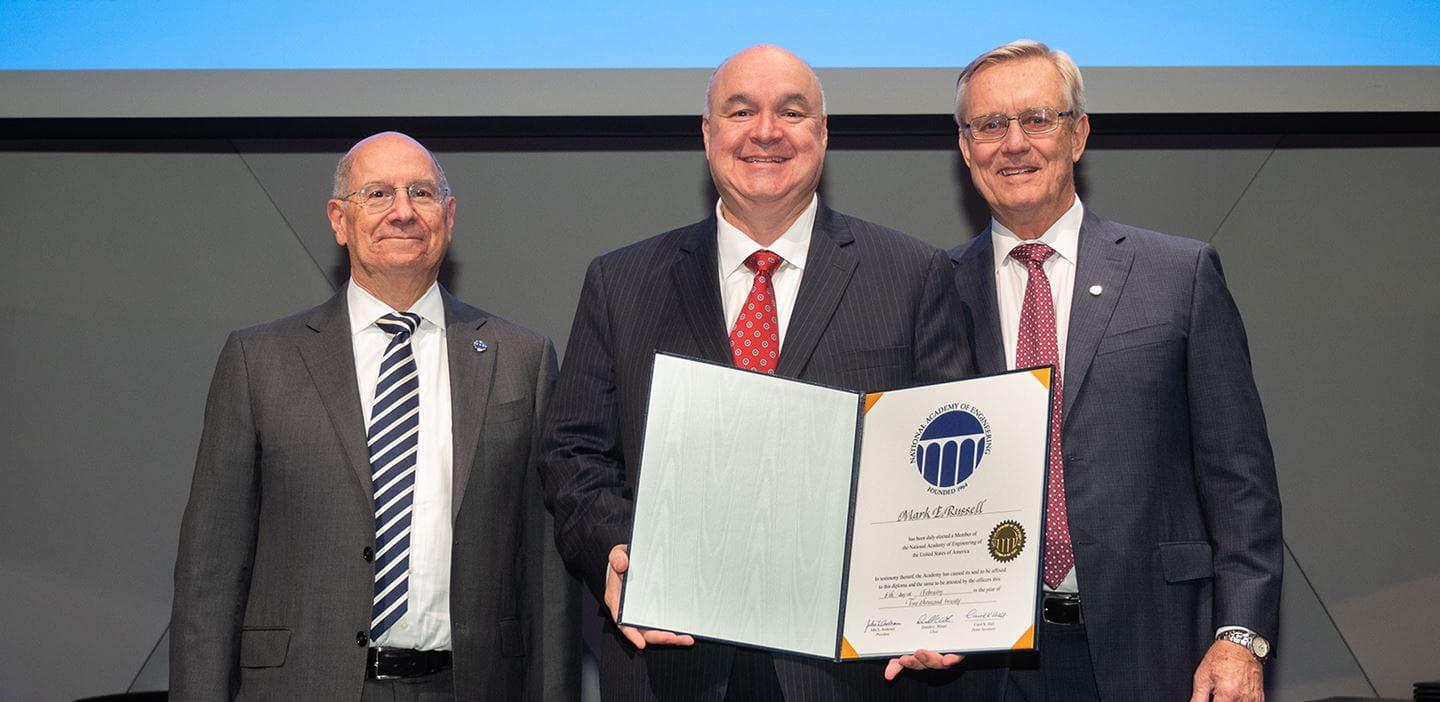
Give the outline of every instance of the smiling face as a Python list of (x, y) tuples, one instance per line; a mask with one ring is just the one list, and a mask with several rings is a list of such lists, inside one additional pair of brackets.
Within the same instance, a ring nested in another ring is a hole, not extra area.
[[(1039, 135), (1027, 135), (1016, 122), (1011, 122), (1003, 139), (991, 142), (974, 141), (963, 128), (959, 137), (959, 146), (975, 184), (997, 220), (1023, 238), (1037, 238), (1071, 207), (1075, 198), (1074, 165), (1083, 153), (1089, 131), (1088, 114), (1064, 119), (1055, 131)], [(1059, 111), (1071, 110), (1061, 74), (1049, 60), (1037, 57), (1003, 62), (983, 67), (974, 74), (965, 92), (962, 114), (967, 122), (981, 115), (998, 114), (1012, 116), (1030, 108), (1051, 107)]]
[(758, 46), (740, 52), (723, 64), (712, 79), (703, 129), (706, 152), (712, 177), (722, 201), (722, 210), (787, 212), (804, 210), (818, 186), (828, 137), (819, 81), (807, 65), (796, 56), (778, 47)]
[(347, 248), (353, 277), (364, 289), (376, 291), (380, 280), (397, 277), (434, 280), (451, 241), (456, 205), (454, 197), (445, 197), (436, 205), (415, 207), (405, 189), (410, 184), (421, 181), (438, 182), (442, 180), (428, 151), (418, 143), (403, 135), (388, 132), (366, 139), (352, 148), (347, 191), (354, 191), (375, 184), (389, 185), (398, 189), (390, 208), (377, 212), (368, 211), (357, 196), (329, 201), (327, 211), (337, 243)]

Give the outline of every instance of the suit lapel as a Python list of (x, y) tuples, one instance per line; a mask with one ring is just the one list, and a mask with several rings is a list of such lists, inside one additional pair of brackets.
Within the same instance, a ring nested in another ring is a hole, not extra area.
[(788, 377), (800, 377), (830, 321), (858, 264), (856, 257), (846, 248), (855, 240), (847, 224), (823, 203), (818, 208), (801, 284), (783, 341), (776, 373)]
[(372, 494), (372, 473), (365, 438), (366, 433), (357, 382), (345, 289), (342, 285), (338, 293), (316, 310), (306, 322), (313, 334), (297, 341), (298, 349), (334, 428), (343, 452), (367, 496)]
[(674, 287), (673, 297), (696, 343), (701, 358), (719, 363), (730, 363), (730, 351), (728, 347), (728, 324), (724, 317), (718, 282), (718, 258), (716, 238), (716, 222), (713, 216), (691, 227), (678, 235), (678, 242), (670, 268), (671, 280)]
[[(1087, 209), (1080, 230), (1079, 249), (1072, 298), (1064, 373), (1064, 411), (1067, 418), (1083, 386), (1095, 354), (1126, 283), (1133, 259), (1133, 249), (1124, 245), (1124, 237), (1116, 234), (1100, 219)], [(1093, 295), (1088, 291), (1095, 285), (1101, 286), (1101, 294)]]
[[(446, 339), (450, 381), (453, 465), (452, 519), (457, 517), (475, 459), (492, 388), (496, 359), (504, 350), (492, 339), (487, 339), (480, 333), (488, 318), (482, 311), (462, 303), (442, 288), (446, 319)], [(477, 351), (477, 340), (486, 343), (484, 352)]]
[(988, 226), (974, 241), (951, 252), (956, 265), (956, 283), (959, 296), (969, 313), (973, 324), (973, 340), (978, 372), (984, 374), (1003, 372), (1008, 368), (1000, 326), (996, 294), (992, 237)]

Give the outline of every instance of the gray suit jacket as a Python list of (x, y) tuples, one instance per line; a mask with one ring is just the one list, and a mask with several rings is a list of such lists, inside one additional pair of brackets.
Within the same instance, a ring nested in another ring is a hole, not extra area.
[[(1226, 287), (1217, 253), (1210, 245), (1101, 220), (1087, 210), (1082, 224), (1064, 364), (1063, 443), (1067, 505), (1090, 651), (1103, 699), (1188, 699), (1192, 676), (1219, 625), (1242, 625), (1275, 640), (1283, 560), (1280, 507), (1273, 458), (1239, 313)], [(997, 310), (991, 234), (988, 230), (951, 252), (980, 373), (1006, 369)], [(980, 683), (986, 673), (969, 673)]]
[[(231, 334), (221, 354), (210, 392), (191, 494), (182, 524), (171, 635), (171, 695), (177, 700), (260, 699), (359, 699), (363, 682), (374, 570), (366, 555), (375, 542), (371, 479), (344, 289), (324, 304), (304, 313)], [(454, 523), (450, 595), (455, 688), (459, 700), (574, 699), (577, 695), (578, 635), (574, 627), (574, 594), (550, 543), (551, 529), (531, 467), (539, 426), (553, 382), (555, 354), (547, 339), (460, 302), (444, 291), (453, 419)], [(489, 349), (477, 354), (473, 340), (483, 338)]]
[[(596, 258), (588, 270), (547, 427), (543, 475), (564, 559), (599, 598), (603, 594), (608, 552), (614, 545), (627, 542), (654, 354), (662, 350), (729, 364), (728, 320), (724, 319), (718, 281), (716, 222), (713, 217)], [(948, 261), (943, 252), (897, 232), (832, 211), (819, 206), (803, 278), (778, 359), (777, 374), (855, 390), (882, 390), (956, 378), (973, 372), (967, 344), (960, 335)], [(639, 655), (618, 633), (607, 615), (600, 653), (601, 685), (607, 699), (721, 700), (725, 695), (734, 647), (701, 641), (692, 649), (652, 648)], [(842, 665), (776, 653), (773, 663), (788, 700), (877, 700), (891, 698), (908, 685), (884, 685), (881, 667), (863, 662)]]

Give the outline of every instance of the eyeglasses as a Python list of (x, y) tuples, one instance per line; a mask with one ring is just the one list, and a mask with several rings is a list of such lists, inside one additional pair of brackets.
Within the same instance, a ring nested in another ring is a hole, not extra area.
[(1030, 135), (1040, 135), (1054, 131), (1059, 127), (1060, 119), (1074, 115), (1073, 111), (1057, 111), (1049, 107), (1040, 107), (1025, 110), (1014, 116), (1009, 116), (1002, 114), (993, 114), (976, 117), (961, 126), (969, 130), (973, 140), (985, 142), (997, 141), (1005, 137), (1011, 121), (1017, 121), (1024, 132)]
[[(363, 206), (368, 211), (373, 213), (382, 212), (389, 209), (394, 203), (397, 193), (400, 189), (388, 184), (375, 183), (367, 185), (338, 199), (349, 201)], [(442, 188), (430, 181), (417, 181), (403, 188), (409, 199), (411, 206), (418, 209), (432, 209), (440, 207), (450, 192), (448, 188)], [(351, 200), (358, 195), (360, 200)]]

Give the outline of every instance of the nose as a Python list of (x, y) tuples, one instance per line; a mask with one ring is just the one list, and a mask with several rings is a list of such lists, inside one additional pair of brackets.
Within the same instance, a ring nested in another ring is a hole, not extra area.
[(388, 218), (395, 221), (407, 221), (414, 218), (416, 214), (411, 201), (408, 190), (404, 189), (397, 189), (395, 192), (394, 201), (390, 209), (387, 214)]
[(1006, 131), (1001, 143), (1002, 150), (1006, 153), (1022, 153), (1030, 148), (1029, 135), (1022, 129), (1017, 121), (1010, 124)]
[(782, 139), (782, 133), (777, 116), (768, 112), (761, 112), (753, 123), (755, 127), (750, 138), (756, 143), (762, 145), (772, 144)]

